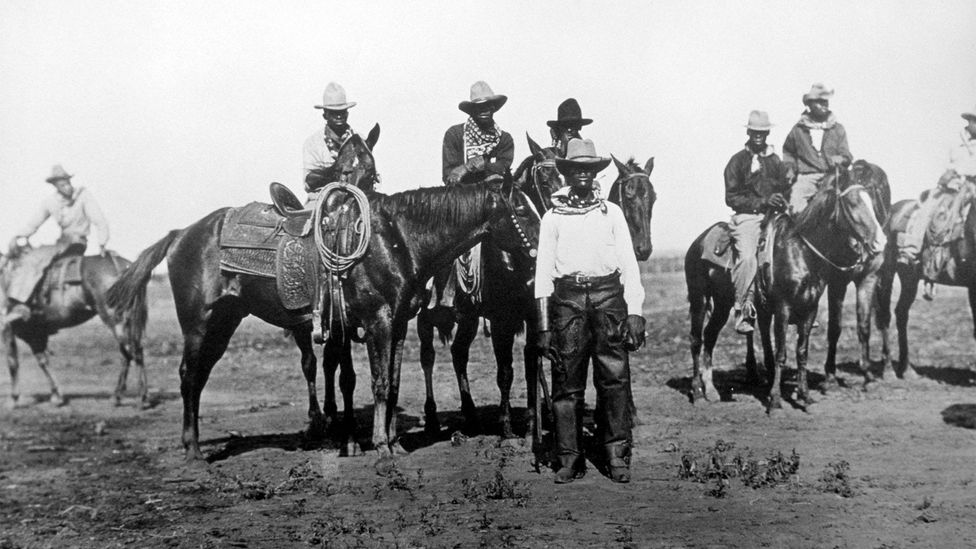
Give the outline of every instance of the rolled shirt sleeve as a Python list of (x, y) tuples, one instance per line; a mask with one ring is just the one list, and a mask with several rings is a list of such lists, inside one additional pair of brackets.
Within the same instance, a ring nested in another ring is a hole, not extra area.
[(29, 237), (33, 235), (47, 219), (51, 216), (53, 211), (51, 197), (49, 197), (42, 202), (40, 207), (33, 212), (26, 223), (16, 234), (17, 237)]
[(540, 227), (539, 242), (536, 261), (535, 298), (547, 298), (554, 292), (555, 264), (555, 255), (557, 239), (556, 215), (550, 211), (543, 216)]
[(627, 304), (628, 314), (642, 316), (645, 291), (641, 282), (639, 267), (633, 249), (632, 241), (626, 221), (620, 209), (614, 209), (615, 214), (613, 228), (617, 258), (620, 267), (621, 279), (624, 289), (624, 299)]

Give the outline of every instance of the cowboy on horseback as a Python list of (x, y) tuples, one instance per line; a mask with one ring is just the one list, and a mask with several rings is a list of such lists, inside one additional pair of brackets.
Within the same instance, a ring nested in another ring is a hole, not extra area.
[(556, 158), (556, 167), (569, 183), (569, 198), (545, 214), (541, 224), (535, 288), (540, 351), (552, 360), (553, 409), (555, 417), (557, 464), (555, 483), (569, 483), (585, 474), (585, 465), (582, 452), (582, 418), (588, 366), (592, 358), (598, 403), (596, 419), (610, 478), (616, 482), (629, 482), (631, 430), (629, 351), (636, 351), (644, 342), (645, 321), (641, 315), (645, 295), (626, 220), (619, 206), (598, 197), (593, 190), (594, 177), (610, 163), (610, 159), (597, 156), (592, 140), (573, 139), (568, 143), (566, 159)]
[(835, 92), (820, 83), (814, 83), (809, 92), (803, 95), (803, 102), (806, 107), (799, 120), (792, 128), (783, 145), (783, 161), (796, 177), (790, 192), (789, 206), (794, 215), (804, 210), (808, 202), (818, 191), (827, 173), (834, 169), (847, 169), (853, 159), (848, 146), (846, 131), (829, 108), (829, 101)]
[(976, 191), (976, 138), (976, 108), (960, 114), (968, 122), (949, 151), (949, 161), (946, 172), (940, 177), (936, 188), (924, 193), (918, 208), (910, 218), (905, 231), (899, 242), (899, 253), (898, 262), (907, 265), (915, 265), (927, 231), (944, 195), (958, 195), (965, 200), (957, 200), (956, 211), (950, 211), (949, 220), (961, 221), (964, 217), (965, 209)]
[[(451, 126), (445, 133), (442, 145), (442, 175), (444, 184), (448, 186), (466, 185), (501, 177), (510, 170), (514, 157), (514, 141), (510, 134), (502, 130), (492, 116), (507, 102), (507, 96), (494, 93), (488, 84), (483, 81), (477, 81), (470, 87), (470, 100), (460, 102), (458, 108), (469, 116), (464, 123)], [(464, 291), (478, 300), (480, 281), (480, 244), (458, 258), (445, 283), (439, 303), (446, 307), (453, 307), (457, 286), (463, 283), (466, 287)]]
[[(70, 181), (73, 175), (69, 175), (61, 165), (55, 165), (46, 181), (55, 187), (56, 192), (46, 198), (24, 226), (9, 243), (9, 254), (11, 259), (6, 268), (1, 286), (7, 298), (2, 301), (6, 310), (0, 321), (0, 327), (18, 320), (27, 321), (31, 315), (29, 301), (46, 270), (56, 259), (69, 255), (83, 255), (86, 249), (91, 228), (94, 224), (101, 255), (106, 254), (106, 245), (109, 239), (108, 223), (92, 194), (83, 187), (75, 188)], [(48, 218), (53, 218), (60, 227), (61, 235), (55, 244), (31, 249), (28, 240)]]
[(557, 119), (547, 121), (552, 139), (552, 147), (560, 158), (565, 158), (568, 142), (572, 139), (581, 139), (580, 132), (583, 126), (593, 123), (592, 119), (582, 117), (580, 106), (575, 98), (567, 98), (557, 108)]
[(758, 266), (757, 251), (764, 218), (767, 213), (784, 211), (789, 205), (784, 195), (789, 189), (789, 177), (787, 168), (774, 151), (773, 146), (766, 143), (772, 125), (766, 112), (755, 110), (750, 113), (746, 127), (748, 139), (743, 149), (731, 157), (725, 169), (725, 202), (734, 212), (729, 223), (732, 244), (735, 254), (735, 262), (730, 270), (735, 292), (735, 328), (738, 333), (745, 334), (752, 332), (756, 314), (753, 300), (754, 294), (754, 281)]
[(322, 104), (314, 107), (323, 111), (322, 115), (326, 122), (324, 131), (314, 133), (307, 138), (303, 147), (303, 166), (305, 177), (305, 189), (309, 194), (309, 201), (313, 199), (319, 190), (336, 179), (330, 180), (320, 172), (333, 166), (343, 143), (355, 134), (348, 122), (348, 111), (357, 102), (347, 102), (344, 87), (331, 81), (324, 90)]

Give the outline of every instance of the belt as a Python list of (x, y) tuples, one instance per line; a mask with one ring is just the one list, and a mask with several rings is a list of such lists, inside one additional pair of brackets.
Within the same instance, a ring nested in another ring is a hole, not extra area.
[(576, 274), (570, 275), (565, 275), (556, 279), (555, 282), (558, 283), (570, 284), (578, 286), (593, 286), (615, 281), (619, 279), (620, 274), (618, 270), (606, 275), (592, 276)]

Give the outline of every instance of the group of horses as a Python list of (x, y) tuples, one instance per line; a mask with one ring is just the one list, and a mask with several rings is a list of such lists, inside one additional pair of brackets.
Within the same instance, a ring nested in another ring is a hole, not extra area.
[[(326, 390), (322, 408), (318, 402), (311, 308), (289, 309), (283, 303), (273, 278), (222, 271), (219, 238), (228, 208), (220, 208), (185, 228), (174, 230), (142, 252), (132, 264), (118, 258), (125, 270), (106, 268), (105, 257), (85, 257), (81, 290), (61, 314), (52, 310), (35, 321), (3, 330), (15, 406), (19, 401), (15, 334), (29, 344), (50, 381), (53, 401), (60, 401), (60, 390), (47, 372), (46, 344), (49, 334), (85, 321), (97, 312), (118, 338), (124, 361), (114, 397), (120, 402), (131, 360), (140, 368), (140, 402), (148, 405), (141, 341), (146, 321), (146, 288), (154, 267), (166, 259), (184, 345), (179, 373), (183, 410), (182, 440), (188, 460), (204, 460), (199, 444), (200, 396), (210, 374), (241, 321), (249, 314), (290, 331), (299, 350), (308, 390), (309, 435), (320, 437), (331, 428), (348, 455), (356, 452), (353, 394), (357, 380), (350, 353), (353, 342), (366, 343), (374, 406), (371, 445), (382, 457), (401, 452), (396, 428), (402, 353), (409, 321), (416, 316), (426, 386), (425, 427), (428, 432), (440, 431), (432, 380), (435, 328), (450, 348), (467, 429), (478, 430), (476, 409), (467, 380), (468, 353), (482, 318), (487, 320), (497, 365), (501, 434), (512, 437), (510, 392), (513, 381), (513, 345), (516, 334), (526, 332), (524, 359), (528, 401), (527, 434), (539, 423), (540, 389), (547, 390), (536, 346), (532, 285), (539, 223), (561, 181), (555, 166), (555, 152), (528, 139), (531, 155), (503, 180), (453, 188), (428, 187), (387, 195), (374, 191), (378, 177), (372, 149), (378, 137), (378, 126), (365, 140), (356, 135), (344, 144), (333, 167), (322, 176), (356, 185), (368, 197), (370, 230), (367, 251), (343, 277), (344, 325), (328, 327), (322, 354)], [(841, 309), (848, 284), (856, 285), (859, 364), (867, 382), (872, 379), (868, 345), (872, 307), (882, 336), (885, 373), (892, 372), (887, 333), (892, 279), (899, 275), (903, 287), (896, 309), (900, 349), (900, 377), (915, 374), (907, 359), (907, 314), (917, 289), (921, 269), (896, 266), (895, 234), (905, 226), (891, 223), (892, 212), (918, 207), (915, 201), (902, 201), (892, 208), (887, 177), (879, 166), (858, 160), (850, 169), (832, 173), (802, 215), (770, 217), (765, 258), (757, 278), (757, 326), (763, 347), (764, 369), (756, 362), (752, 334), (746, 336), (748, 370), (754, 383), (768, 388), (767, 409), (780, 409), (788, 324), (796, 325), (797, 394), (792, 402), (804, 410), (811, 402), (806, 375), (807, 349), (821, 294), (828, 290), (828, 353), (825, 371), (827, 386), (836, 382), (836, 351)], [(692, 400), (719, 400), (712, 378), (712, 350), (735, 301), (728, 265), (711, 261), (704, 244), (710, 231), (725, 229), (718, 223), (694, 240), (684, 260), (691, 316)], [(651, 253), (651, 220), (656, 194), (650, 179), (654, 158), (642, 167), (632, 159), (625, 162), (613, 159), (619, 174), (605, 195), (625, 213), (636, 257), (643, 262)], [(460, 293), (451, 309), (432, 302), (427, 281), (480, 241), (485, 283), (479, 300)], [(976, 273), (962, 272), (956, 284), (970, 288), (970, 301), (976, 315)], [(967, 241), (976, 244), (976, 218), (967, 220)], [(345, 410), (339, 421), (336, 390), (336, 372)]]

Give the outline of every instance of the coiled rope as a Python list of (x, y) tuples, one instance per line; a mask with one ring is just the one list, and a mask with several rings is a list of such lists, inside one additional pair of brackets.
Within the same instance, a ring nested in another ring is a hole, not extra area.
[[(342, 273), (350, 268), (366, 254), (371, 234), (371, 225), (369, 201), (364, 192), (356, 186), (338, 182), (334, 182), (325, 186), (320, 192), (315, 204), (313, 219), (314, 223), (313, 233), (316, 245), (322, 261), (327, 270), (337, 274)], [(321, 224), (325, 202), (333, 192), (338, 190), (345, 191), (353, 196), (359, 208), (360, 216), (354, 228), (356, 233), (360, 235), (356, 249), (348, 256), (341, 255), (329, 247), (323, 237)]]

